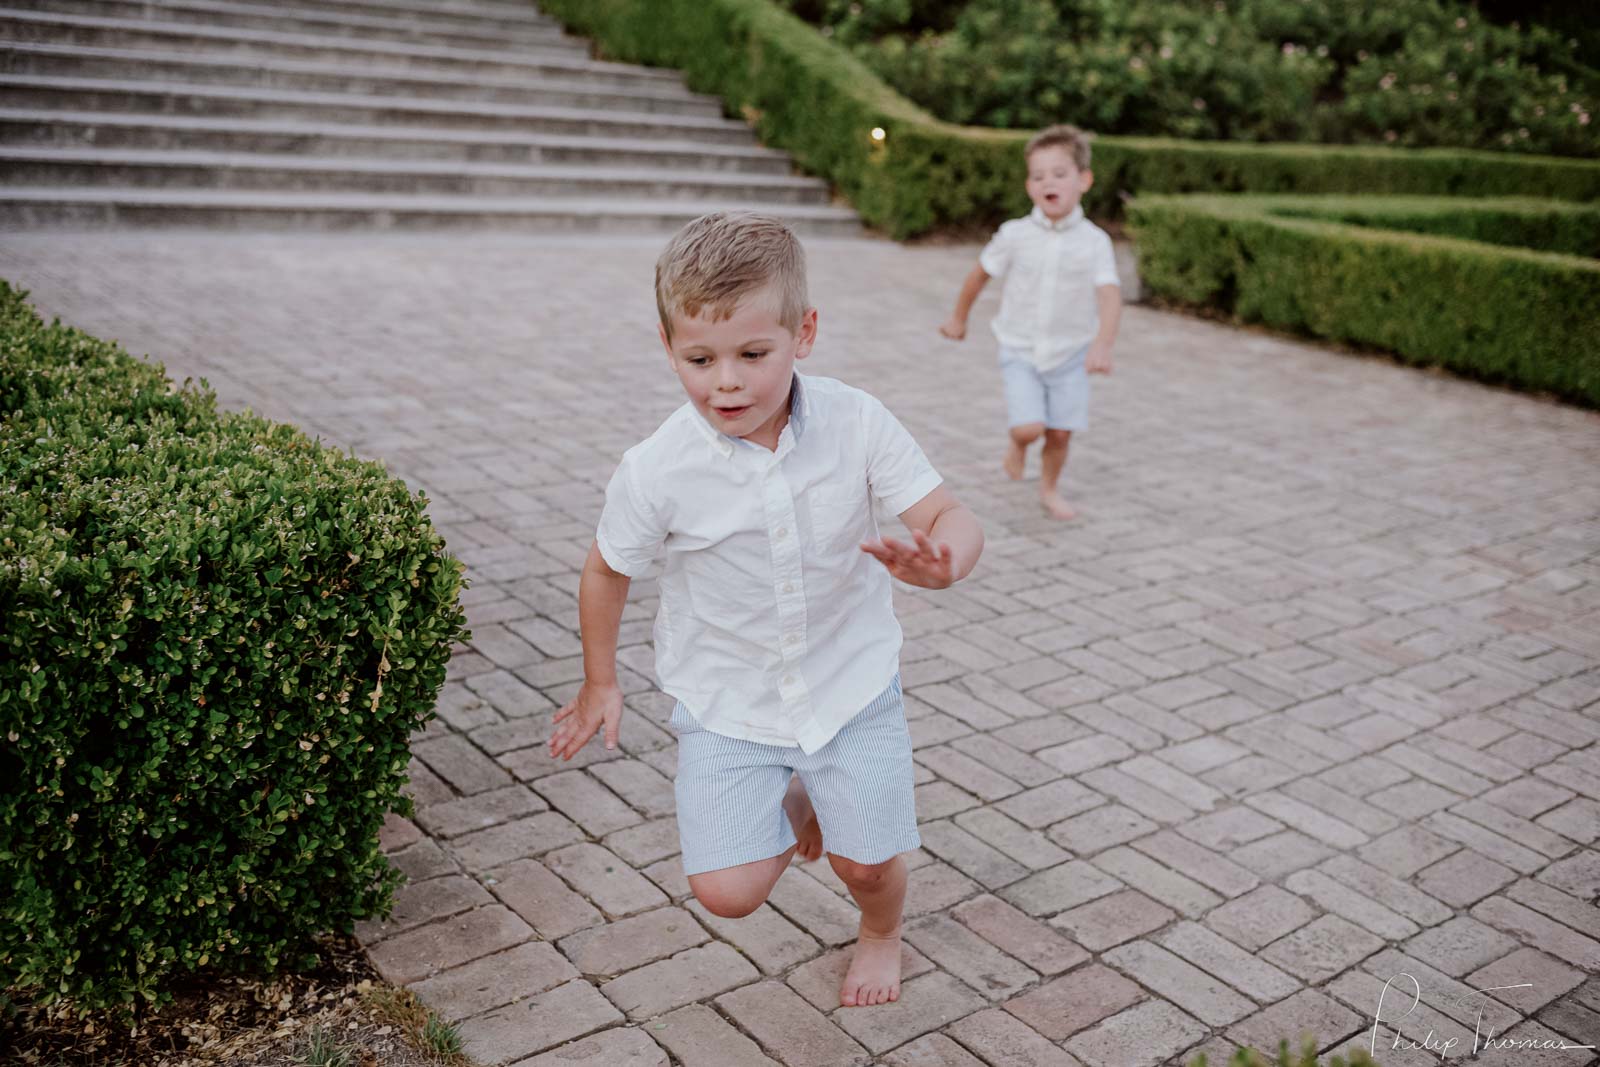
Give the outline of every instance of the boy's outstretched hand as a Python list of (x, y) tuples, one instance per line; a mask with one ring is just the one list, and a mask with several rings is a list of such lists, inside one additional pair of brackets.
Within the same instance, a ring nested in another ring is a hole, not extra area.
[(617, 685), (596, 685), (585, 682), (574, 699), (554, 714), (556, 727), (548, 744), (549, 755), (569, 761), (604, 725), (604, 741), (606, 749), (614, 749), (618, 743), (623, 699), (620, 689)]
[(952, 317), (938, 327), (940, 334), (950, 340), (960, 340), (964, 339), (967, 327), (966, 320), (956, 317)]
[(862, 543), (861, 549), (883, 563), (893, 577), (912, 585), (935, 589), (947, 588), (954, 582), (953, 554), (949, 544), (935, 543), (922, 531), (916, 529), (913, 533), (914, 544), (885, 537), (877, 541)]

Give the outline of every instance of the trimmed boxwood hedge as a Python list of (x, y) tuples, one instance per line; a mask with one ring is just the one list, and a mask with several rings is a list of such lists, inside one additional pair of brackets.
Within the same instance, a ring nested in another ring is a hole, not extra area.
[(162, 369), (76, 330), (42, 323), (12, 288), (0, 285), (0, 784), (0, 990), (45, 1002), (66, 996), (91, 1007), (160, 998), (165, 980), (202, 967), (270, 969), (314, 935), (387, 910), (398, 876), (380, 854), (376, 836), (386, 812), (404, 811), (409, 735), (430, 717), (453, 641), (462, 639), (461, 570), (425, 517), (425, 501), (383, 471), (252, 414), (219, 412), (210, 388), (169, 384)]
[[(765, 141), (789, 151), (802, 166), (835, 182), (864, 220), (901, 239), (941, 225), (989, 221), (1024, 213), (1028, 205), (1021, 181), (1024, 132), (958, 126), (939, 121), (891, 89), (848, 52), (769, 0), (541, 0), (541, 8), (597, 42), (610, 57), (683, 69), (692, 88), (721, 96), (730, 110), (751, 116)], [(1094, 143), (1095, 182), (1085, 209), (1100, 219), (1118, 216), (1125, 194), (1199, 192), (1520, 195), (1575, 200), (1600, 200), (1600, 162), (1460, 150), (1243, 144), (1106, 136)], [(886, 131), (882, 143), (870, 138), (874, 127)]]
[(1397, 197), (1318, 197), (1313, 200), (1295, 199), (1268, 201), (1274, 214), (1290, 217), (1315, 218), (1369, 227), (1446, 236), (1500, 245), (1593, 258), (1600, 257), (1600, 205), (1519, 198), (1481, 198)]
[(1577, 248), (1594, 238), (1595, 210), (1483, 200), (1436, 201), (1254, 196), (1144, 196), (1131, 201), (1127, 218), (1138, 249), (1141, 281), (1155, 295), (1175, 302), (1213, 307), (1247, 321), (1386, 350), (1413, 364), (1440, 366), (1482, 380), (1550, 393), (1587, 406), (1600, 407), (1600, 260), (1437, 235), (1492, 233), (1507, 240), (1518, 231), (1551, 247)]

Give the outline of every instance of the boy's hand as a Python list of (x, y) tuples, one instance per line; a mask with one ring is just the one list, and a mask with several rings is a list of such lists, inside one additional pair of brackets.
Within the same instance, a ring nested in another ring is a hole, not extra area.
[(948, 588), (954, 581), (952, 550), (948, 544), (935, 544), (922, 530), (913, 531), (914, 544), (910, 544), (885, 537), (878, 541), (862, 543), (861, 549), (880, 561), (895, 578), (912, 585), (935, 589)]
[(1087, 373), (1096, 374), (1110, 374), (1112, 370), (1112, 360), (1110, 346), (1102, 347), (1097, 345), (1091, 347), (1085, 356), (1085, 364)]
[(952, 340), (962, 340), (965, 336), (967, 325), (965, 319), (953, 316), (939, 326), (939, 332), (945, 337)]
[(614, 749), (618, 743), (623, 700), (620, 688), (614, 684), (600, 685), (585, 682), (574, 699), (556, 713), (553, 721), (557, 724), (548, 744), (549, 755), (569, 761), (604, 725), (604, 741), (606, 749)]

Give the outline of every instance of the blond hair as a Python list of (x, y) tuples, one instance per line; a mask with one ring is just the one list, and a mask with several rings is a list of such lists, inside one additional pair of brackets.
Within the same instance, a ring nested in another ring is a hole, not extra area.
[(669, 341), (672, 333), (671, 315), (680, 314), (693, 319), (707, 309), (717, 320), (731, 317), (743, 296), (773, 283), (779, 296), (779, 323), (793, 334), (798, 328), (808, 305), (804, 252), (797, 237), (786, 224), (772, 216), (750, 212), (714, 212), (691, 221), (674, 236), (655, 263), (655, 291), (660, 320)]
[(1073, 125), (1057, 124), (1045, 128), (1034, 134), (1026, 144), (1024, 154), (1027, 161), (1036, 150), (1052, 147), (1063, 147), (1068, 149), (1077, 168), (1081, 171), (1090, 169), (1090, 143), (1092, 135)]

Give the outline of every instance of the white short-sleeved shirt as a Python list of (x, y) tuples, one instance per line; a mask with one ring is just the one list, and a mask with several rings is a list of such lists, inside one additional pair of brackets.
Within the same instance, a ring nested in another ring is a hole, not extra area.
[(1119, 285), (1113, 246), (1106, 232), (1085, 218), (1081, 206), (1053, 224), (1037, 206), (1028, 216), (1004, 222), (983, 250), (978, 262), (987, 275), (1004, 279), (1000, 309), (991, 326), (1002, 346), (1024, 353), (1041, 371), (1053, 368), (1094, 339), (1100, 325), (1095, 289), (1102, 285)]
[(893, 611), (889, 574), (858, 545), (877, 536), (874, 506), (899, 515), (939, 486), (942, 480), (900, 422), (873, 396), (836, 380), (795, 374), (789, 421), (773, 451), (718, 432), (687, 402), (650, 437), (626, 452), (608, 487), (596, 539), (606, 563), (616, 572), (635, 577), (663, 558), (654, 634), (659, 685), (688, 708), (705, 729), (728, 736), (815, 752), (889, 684), (897, 673), (902, 634)]

